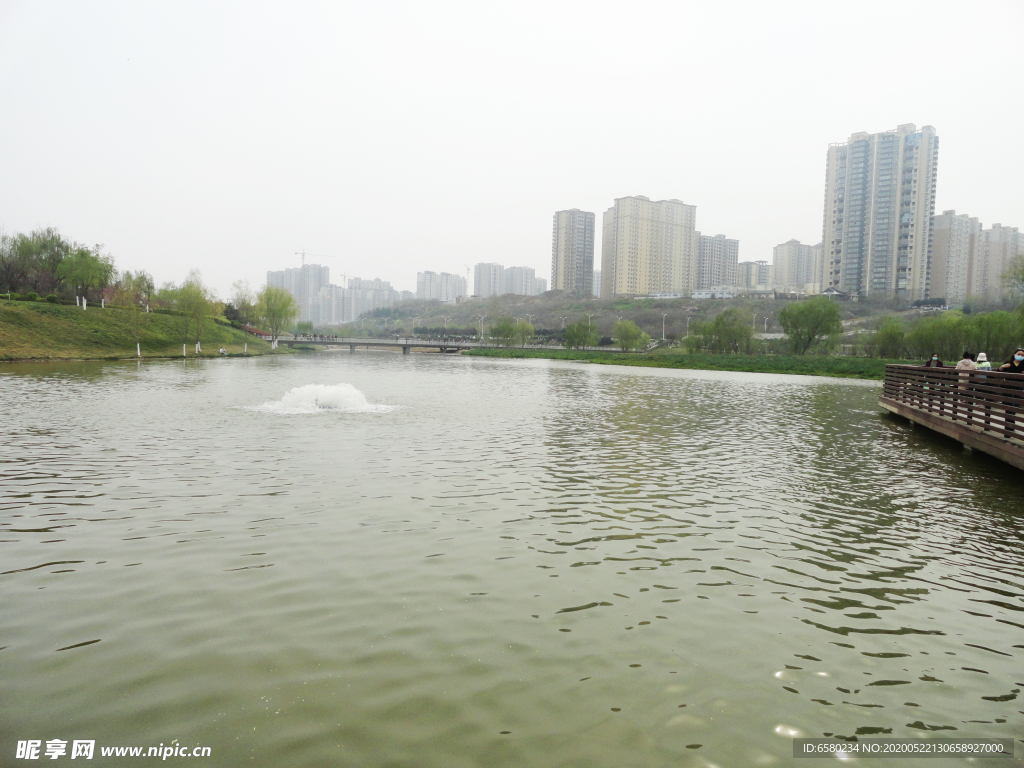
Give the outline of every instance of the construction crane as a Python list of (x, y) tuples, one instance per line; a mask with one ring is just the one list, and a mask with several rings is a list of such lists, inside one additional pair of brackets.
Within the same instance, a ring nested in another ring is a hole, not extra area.
[[(294, 255), (300, 255), (302, 258), (302, 265), (305, 266), (305, 259), (307, 255), (314, 258), (320, 258), (333, 259), (338, 257), (328, 255), (320, 254), (308, 253), (304, 250), (300, 252), (295, 252)], [(341, 276), (344, 282), (347, 278), (347, 274), (342, 273)]]

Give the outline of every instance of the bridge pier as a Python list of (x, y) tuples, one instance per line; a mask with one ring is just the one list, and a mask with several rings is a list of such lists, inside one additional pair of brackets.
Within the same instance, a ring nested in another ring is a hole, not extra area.
[(403, 354), (410, 354), (410, 349), (411, 349), (409, 345), (403, 345), (402, 350)]
[(354, 344), (350, 344), (350, 354), (354, 354), (356, 350), (356, 345)]

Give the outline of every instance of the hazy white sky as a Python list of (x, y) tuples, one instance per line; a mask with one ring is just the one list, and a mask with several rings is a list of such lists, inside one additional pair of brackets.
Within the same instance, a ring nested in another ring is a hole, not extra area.
[(158, 281), (180, 281), (193, 266), (224, 296), (236, 278), (262, 285), (266, 270), (299, 265), (298, 250), (327, 255), (332, 276), (380, 277), (414, 291), (416, 270), (456, 271), (480, 261), (532, 266), (549, 278), (552, 212), (575, 207), (601, 214), (616, 197), (639, 194), (696, 203), (698, 230), (740, 239), (740, 260), (771, 259), (772, 246), (794, 237), (811, 244), (821, 239), (826, 146), (859, 131), (883, 132), (901, 123), (934, 124), (940, 137), (937, 212), (951, 207), (991, 222), (1024, 227), (1024, 155), (1021, 151), (1024, 1), (1014, 0), (747, 2), (450, 2), (60, 2), (0, 0), (0, 227), (11, 233), (50, 225), (86, 244), (104, 243), (121, 268), (148, 269)]

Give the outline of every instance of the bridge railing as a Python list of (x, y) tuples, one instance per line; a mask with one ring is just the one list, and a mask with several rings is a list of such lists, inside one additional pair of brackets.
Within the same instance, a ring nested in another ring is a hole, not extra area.
[(882, 399), (909, 409), (963, 424), (1004, 439), (1024, 440), (1024, 376), (994, 371), (958, 371), (951, 367), (937, 368), (901, 365), (886, 365)]

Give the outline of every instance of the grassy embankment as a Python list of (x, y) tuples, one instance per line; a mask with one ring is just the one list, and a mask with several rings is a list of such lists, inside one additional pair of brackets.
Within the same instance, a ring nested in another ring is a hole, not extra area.
[(536, 350), (511, 348), (498, 350), (464, 350), (463, 355), (504, 358), (537, 358), (586, 361), (599, 364), (688, 369), (809, 375), (882, 380), (886, 364), (907, 362), (855, 357), (843, 357), (783, 355), (728, 355), (688, 354), (667, 349), (644, 354), (578, 351)]
[[(139, 332), (136, 338), (130, 310), (112, 307), (104, 309), (90, 307), (84, 311), (77, 307), (39, 302), (16, 302), (0, 301), (0, 360), (117, 359), (136, 357), (136, 340), (140, 343), (143, 357), (182, 357), (182, 339), (178, 326), (180, 319), (172, 315), (157, 313), (140, 313), (139, 318)], [(204, 357), (216, 357), (222, 345), (231, 355), (240, 355), (248, 342), (248, 355), (264, 354), (270, 351), (270, 344), (220, 322), (210, 321), (201, 337)], [(194, 339), (187, 342), (188, 357), (194, 357)]]

